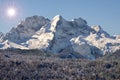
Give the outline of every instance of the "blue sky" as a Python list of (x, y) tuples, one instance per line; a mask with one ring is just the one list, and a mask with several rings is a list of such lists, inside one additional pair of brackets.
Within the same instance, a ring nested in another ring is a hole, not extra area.
[[(65, 19), (70, 20), (74, 18), (82, 17), (84, 19), (88, 22), (88, 25), (101, 25), (104, 30), (113, 35), (116, 34), (120, 34), (120, 0), (0, 0), (0, 31), (4, 33), (9, 32), (11, 28), (16, 26), (21, 20), (25, 19), (25, 18), (30, 16), (37, 15), (43, 16), (48, 18), (51, 19), (56, 15), (58, 14), (64, 17)], [(9, 19), (7, 16), (4, 11), (5, 11), (7, 7), (11, 7), (9, 6), (14, 6), (17, 10), (17, 16), (14, 18)]]

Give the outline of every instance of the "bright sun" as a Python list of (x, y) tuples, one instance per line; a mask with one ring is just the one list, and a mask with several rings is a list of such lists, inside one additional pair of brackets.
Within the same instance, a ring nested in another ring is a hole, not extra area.
[(16, 10), (13, 8), (8, 8), (7, 11), (7, 15), (10, 17), (14, 17), (16, 14)]

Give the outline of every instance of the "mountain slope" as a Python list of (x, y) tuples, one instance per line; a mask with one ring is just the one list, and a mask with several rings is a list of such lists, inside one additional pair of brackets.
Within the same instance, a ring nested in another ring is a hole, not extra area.
[[(85, 58), (91, 59), (95, 59), (109, 53), (109, 54), (114, 52), (119, 49), (120, 49), (120, 40), (119, 36), (112, 36), (110, 35), (99, 26), (88, 26), (86, 21), (85, 20), (81, 18), (73, 19), (72, 21), (68, 21), (63, 18), (62, 16), (58, 15), (51, 20), (51, 21), (48, 19), (41, 16), (34, 16), (24, 19), (26, 20), (22, 22), (15, 28), (11, 29), (11, 31), (6, 34), (3, 39), (3, 43), (1, 44), (5, 45), (6, 43), (5, 44), (6, 39), (10, 44), (7, 44), (7, 46), (10, 45), (9, 48), (11, 47), (13, 48), (28, 49), (38, 49), (50, 52), (57, 54), (59, 53), (60, 54), (63, 56), (63, 54), (68, 55), (74, 56), (76, 54)], [(8, 47), (3, 46), (6, 48), (8, 48)], [(2, 46), (1, 47), (2, 49)]]
[(22, 43), (28, 40), (31, 36), (35, 34), (35, 32), (39, 30), (41, 27), (49, 22), (49, 19), (45, 18), (41, 16), (31, 16), (33, 17), (29, 17), (27, 18), (19, 24), (18, 23), (17, 27), (11, 29), (11, 31), (6, 34), (4, 40), (9, 40), (16, 43)]
[(119, 61), (120, 59), (120, 50), (118, 50), (112, 54), (108, 55), (106, 55), (99, 60), (105, 60), (110, 61), (114, 60), (112, 61)]

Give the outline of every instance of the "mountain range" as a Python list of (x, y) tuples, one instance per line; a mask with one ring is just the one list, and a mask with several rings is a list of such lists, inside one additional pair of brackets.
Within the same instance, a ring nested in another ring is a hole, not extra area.
[(6, 34), (0, 33), (0, 49), (9, 49), (7, 48), (16, 49), (28, 49), (26, 50), (33, 49), (37, 49), (49, 52), (56, 54), (67, 55), (72, 55), (72, 57), (78, 57), (78, 56), (90, 59), (95, 59), (100, 57), (106, 54), (110, 54), (120, 49), (120, 37), (119, 35), (115, 36), (113, 36), (108, 33), (102, 29), (100, 25), (89, 26), (87, 23), (87, 21), (81, 18), (76, 18), (70, 21), (68, 21), (61, 16), (59, 15), (57, 15), (52, 19), (51, 20), (42, 16), (40, 16), (34, 15), (36, 16), (28, 17), (22, 21), (15, 27), (14, 27), (7, 33)]

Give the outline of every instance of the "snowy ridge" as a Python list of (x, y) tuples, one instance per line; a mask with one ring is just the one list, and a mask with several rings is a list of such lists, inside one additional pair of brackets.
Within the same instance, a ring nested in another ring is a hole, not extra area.
[[(68, 53), (69, 54), (75, 54), (73, 53), (81, 54), (79, 55), (89, 59), (94, 59), (106, 54), (115, 52), (116, 50), (120, 49), (120, 37), (119, 35), (115, 36), (111, 36), (98, 25), (96, 26), (91, 26), (91, 27), (87, 25), (87, 21), (81, 18), (73, 19), (72, 21), (68, 21), (63, 18), (62, 16), (58, 15), (51, 20), (51, 21), (48, 19), (41, 16), (35, 16), (29, 17), (27, 18), (14, 28), (12, 28), (10, 32), (7, 33), (3, 38), (3, 35), (1, 40), (0, 47), (1, 49), (10, 48), (30, 49), (38, 49), (48, 51), (57, 54), (64, 54)], [(2, 35), (1, 33), (0, 36)]]

